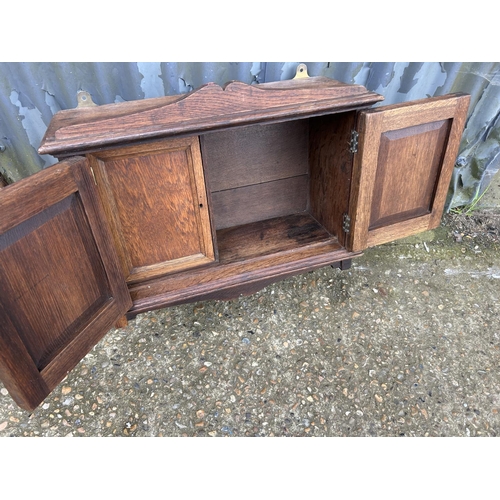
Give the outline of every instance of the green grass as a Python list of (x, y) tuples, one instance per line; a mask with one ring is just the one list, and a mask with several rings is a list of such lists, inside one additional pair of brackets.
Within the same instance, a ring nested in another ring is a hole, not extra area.
[(477, 205), (481, 199), (489, 189), (490, 185), (488, 185), (486, 189), (480, 194), (477, 192), (473, 200), (468, 204), (461, 207), (457, 207), (450, 209), (450, 213), (462, 215), (470, 215), (477, 209)]

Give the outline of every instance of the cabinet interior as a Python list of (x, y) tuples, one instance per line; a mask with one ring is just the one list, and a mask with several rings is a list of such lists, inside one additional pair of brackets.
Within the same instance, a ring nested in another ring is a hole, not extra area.
[(212, 222), (215, 227), (220, 264), (330, 241), (343, 245), (342, 218), (348, 207), (349, 186), (352, 164), (352, 155), (349, 151), (350, 132), (354, 124), (355, 112), (351, 112), (264, 125), (259, 124), (204, 134), (200, 138), (201, 149), (207, 187), (211, 202)]

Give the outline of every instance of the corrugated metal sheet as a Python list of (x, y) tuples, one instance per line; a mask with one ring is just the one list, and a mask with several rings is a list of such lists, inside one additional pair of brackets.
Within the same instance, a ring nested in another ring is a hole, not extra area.
[[(293, 78), (298, 62), (176, 63), (135, 62), (131, 63), (0, 63), (0, 151), (0, 173), (11, 183), (54, 163), (55, 159), (50, 156), (38, 156), (37, 149), (53, 114), (58, 111), (75, 107), (77, 90), (88, 90), (97, 104), (103, 104), (176, 94), (190, 91), (206, 83), (213, 81), (221, 85), (232, 79), (255, 84)], [(484, 189), (500, 166), (500, 63), (377, 62), (373, 63), (362, 62), (340, 63), (306, 62), (310, 76), (325, 76), (349, 83), (361, 84), (385, 97), (382, 105), (456, 92), (466, 92), (472, 96), (468, 119), (460, 149), (460, 162), (455, 171), (450, 188), (449, 207), (458, 206), (470, 202), (479, 191)]]

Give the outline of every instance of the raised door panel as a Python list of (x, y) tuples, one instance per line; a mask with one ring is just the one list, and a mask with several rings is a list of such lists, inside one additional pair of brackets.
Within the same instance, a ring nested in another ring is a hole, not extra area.
[(348, 247), (354, 252), (436, 227), (440, 221), (466, 117), (470, 97), (466, 95), (451, 95), (374, 109), (361, 112), (358, 119), (359, 151), (355, 156), (350, 204), (351, 229)]
[(67, 161), (43, 171), (0, 191), (0, 376), (11, 395), (20, 406), (29, 410), (34, 409), (96, 343), (121, 315), (131, 307), (131, 301), (104, 219), (93, 185), (91, 174), (84, 159), (80, 158)]
[(116, 149), (88, 155), (113, 235), (125, 278), (130, 283), (138, 282), (213, 262), (215, 255), (207, 196), (198, 138), (189, 138), (158, 141), (150, 144)]

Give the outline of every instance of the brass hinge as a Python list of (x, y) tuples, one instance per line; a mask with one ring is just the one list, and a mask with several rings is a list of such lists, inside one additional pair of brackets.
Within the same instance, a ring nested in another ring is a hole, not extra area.
[(342, 226), (343, 230), (346, 234), (350, 232), (351, 223), (351, 219), (350, 216), (346, 213), (344, 213), (343, 216), (343, 224)]
[(351, 133), (351, 139), (349, 144), (350, 148), (349, 149), (352, 154), (353, 152), (353, 154), (358, 152), (358, 142), (359, 134), (354, 130), (352, 130)]

